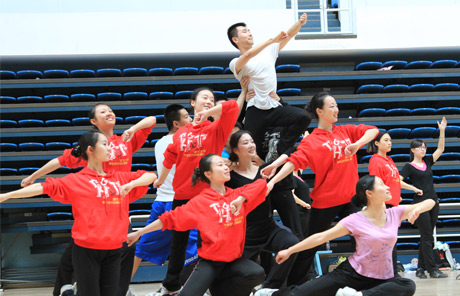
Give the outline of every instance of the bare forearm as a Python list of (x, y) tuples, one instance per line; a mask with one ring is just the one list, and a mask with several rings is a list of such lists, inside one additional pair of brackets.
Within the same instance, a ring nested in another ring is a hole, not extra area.
[(401, 181), (400, 180), (401, 188), (404, 189), (414, 191), (417, 189), (417, 188), (411, 185), (406, 183), (407, 182)]
[(143, 235), (143, 234), (155, 231), (160, 230), (163, 228), (163, 224), (161, 220), (159, 219), (156, 220), (150, 224), (138, 230), (139, 235)]
[(143, 119), (131, 127), (131, 131), (132, 130), (135, 132), (142, 129), (151, 127), (152, 126), (156, 124), (156, 119), (154, 116), (150, 116)]
[(61, 167), (61, 166), (58, 159), (56, 158), (54, 158), (47, 163), (38, 170), (36, 171), (30, 176), (34, 181), (41, 177), (46, 175), (56, 170)]
[(147, 173), (149, 172), (145, 173), (137, 179), (132, 181), (133, 187), (145, 186), (149, 185), (154, 182), (154, 181), (156, 178), (156, 174), (154, 173)]
[(376, 129), (371, 129), (367, 130), (364, 134), (356, 143), (361, 147), (363, 146), (375, 138), (379, 132), (379, 130), (375, 128)]
[(295, 165), (291, 162), (290, 161), (286, 163), (281, 169), (270, 181), (271, 182), (275, 184), (286, 177), (287, 176), (292, 172), (294, 171), (295, 167)]
[(289, 248), (288, 249), (291, 254), (300, 252), (309, 249), (313, 248), (322, 244), (326, 242), (325, 236), (321, 233), (316, 233), (303, 240), (295, 245), (294, 245)]
[(43, 187), (41, 183), (36, 183), (24, 188), (7, 193), (3, 196), (7, 199), (9, 199), (24, 198), (31, 197), (43, 194)]

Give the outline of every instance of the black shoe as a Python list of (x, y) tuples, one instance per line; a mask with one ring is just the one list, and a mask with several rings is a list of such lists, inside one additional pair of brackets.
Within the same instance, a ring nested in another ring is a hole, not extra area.
[(449, 275), (445, 274), (438, 270), (433, 270), (435, 271), (430, 272), (430, 277), (433, 278), (447, 278), (448, 276)]
[(415, 273), (416, 277), (417, 277), (421, 279), (427, 279), (427, 276), (422, 268), (418, 268), (416, 271), (416, 275)]

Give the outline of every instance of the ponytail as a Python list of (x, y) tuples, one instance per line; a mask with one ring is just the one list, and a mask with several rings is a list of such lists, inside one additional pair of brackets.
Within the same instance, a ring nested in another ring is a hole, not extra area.
[(211, 171), (212, 157), (218, 155), (212, 153), (207, 155), (202, 158), (201, 159), (199, 163), (199, 168), (195, 168), (192, 175), (192, 186), (194, 186), (199, 182), (201, 181), (210, 184), (210, 180), (206, 177), (204, 173), (210, 171)]
[(87, 132), (80, 137), (77, 145), (72, 149), (71, 154), (73, 156), (79, 158), (83, 158), (84, 160), (88, 160), (88, 156), (86, 152), (88, 147), (91, 146), (91, 147), (95, 147), (98, 140), (100, 134), (102, 134), (102, 133), (96, 130), (92, 130)]

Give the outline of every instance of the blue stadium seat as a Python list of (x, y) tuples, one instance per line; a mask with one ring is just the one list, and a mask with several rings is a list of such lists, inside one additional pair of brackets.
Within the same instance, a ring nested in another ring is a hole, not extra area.
[(418, 250), (419, 246), (418, 247), (419, 243), (413, 242), (400, 242), (396, 243), (397, 250)]
[[(446, 128), (445, 133), (445, 137), (448, 138), (459, 138), (460, 136), (460, 126), (454, 126), (448, 125)], [(433, 136), (434, 138), (438, 138), (439, 136), (439, 129), (436, 129), (436, 130)]]
[(433, 180), (434, 184), (439, 184), (440, 182), (440, 176), (434, 175), (433, 176)]
[(164, 115), (155, 115), (154, 117), (156, 118), (156, 122), (159, 123), (165, 123), (165, 120)]
[(79, 117), (77, 118), (73, 118), (72, 120), (72, 124), (75, 126), (90, 126), (91, 124), (91, 123), (88, 117)]
[(440, 176), (440, 183), (460, 183), (460, 175), (450, 174), (451, 175), (446, 175)]
[(69, 102), (70, 100), (69, 96), (60, 94), (56, 94), (52, 95), (48, 95), (44, 96), (44, 101), (48, 103), (61, 102)]
[(436, 60), (438, 61), (434, 61), (430, 66), (430, 68), (454, 68), (457, 62), (458, 61), (452, 60)]
[(50, 70), (45, 70), (44, 73), (44, 78), (69, 78), (70, 76), (68, 71), (67, 70), (57, 69), (52, 69)]
[(415, 108), (417, 109), (413, 109), (410, 111), (410, 115), (418, 116), (427, 115), (435, 115), (436, 113), (436, 109), (432, 108)]
[(434, 90), (434, 85), (432, 84), (414, 84), (409, 87), (409, 92), (430, 92)]
[(151, 211), (152, 210), (142, 209), (137, 209), (135, 210), (130, 210), (129, 212), (129, 216), (134, 215), (150, 215)]
[(459, 89), (459, 85), (456, 83), (439, 83), (434, 86), (434, 91), (456, 91)]
[(226, 96), (224, 91), (218, 91), (214, 90), (213, 92), (215, 96), (219, 96), (224, 97)]
[(54, 212), (46, 214), (49, 221), (64, 221), (73, 220), (73, 218), (72, 213), (68, 212)]
[(0, 120), (0, 128), (17, 128), (18, 126), (17, 122), (13, 120)]
[(233, 73), (228, 66), (224, 71), (224, 74), (233, 74)]
[(395, 163), (396, 162), (409, 162), (410, 160), (410, 155), (408, 154), (396, 154), (392, 155), (389, 155)]
[(133, 171), (142, 170), (148, 170), (146, 171), (150, 170), (151, 165), (144, 163), (138, 163), (134, 164), (133, 162), (131, 170)]
[(125, 124), (135, 124), (139, 122), (141, 120), (147, 117), (145, 116), (130, 116), (125, 118)]
[(356, 66), (356, 70), (360, 71), (363, 70), (376, 70), (381, 68), (383, 63), (374, 61), (370, 61), (368, 62), (363, 62), (359, 64)]
[(241, 89), (229, 89), (231, 90), (227, 90), (226, 93), (227, 98), (236, 98), (240, 95), (241, 91)]
[(406, 69), (425, 69), (429, 68), (432, 63), (433, 62), (425, 60), (422, 60), (418, 61), (414, 61), (410, 62), (406, 65)]
[(148, 140), (146, 140), (143, 145), (142, 147), (145, 148), (150, 147), (150, 141)]
[(126, 101), (142, 100), (146, 100), (149, 98), (147, 93), (145, 92), (126, 92), (128, 93), (124, 93), (123, 98)]
[(409, 134), (411, 131), (411, 129), (405, 128), (395, 128), (387, 131), (389, 135), (390, 135), (392, 139), (407, 139)]
[(150, 146), (153, 147), (155, 146), (159, 139), (155, 139), (151, 140)]
[(283, 88), (285, 89), (281, 89), (277, 90), (277, 92), (278, 96), (282, 97), (283, 96), (299, 96), (301, 92), (301, 89), (297, 88)]
[(436, 115), (451, 115), (460, 114), (460, 108), (458, 107), (441, 107), (443, 108), (438, 108), (436, 111)]
[(149, 70), (149, 76), (169, 76), (173, 75), (173, 70), (170, 68), (153, 68)]
[[(446, 220), (442, 220), (442, 226), (445, 227), (456, 227), (460, 226), (460, 219), (444, 219)], [(453, 244), (453, 242), (450, 243)], [(457, 243), (459, 243), (458, 241)]]
[(224, 69), (223, 67), (215, 66), (205, 66), (207, 67), (203, 67), (199, 70), (198, 74), (203, 75), (210, 75), (223, 74)]
[(96, 100), (96, 96), (92, 94), (89, 94), (82, 93), (78, 94), (72, 94), (70, 98), (71, 101), (74, 102), (92, 102)]
[(59, 168), (54, 171), (55, 174), (68, 174), (72, 172), (72, 169), (68, 168), (70, 167), (63, 166)]
[(78, 70), (74, 70), (70, 71), (70, 76), (73, 78), (91, 78), (96, 76), (96, 74), (94, 70), (88, 69), (76, 69)]
[(6, 70), (0, 70), (0, 80), (15, 79), (17, 78), (16, 73), (12, 71)]
[(104, 68), (102, 69), (97, 69), (96, 74), (97, 77), (121, 77), (122, 72), (121, 71), (120, 69), (114, 68)]
[[(439, 201), (442, 203), (460, 203), (460, 198), (455, 198), (455, 197), (453, 198), (439, 198)], [(446, 243), (448, 243), (447, 241)], [(459, 242), (460, 244), (460, 241)]]
[(370, 159), (372, 156), (373, 155), (366, 155), (362, 157), (359, 162), (360, 164), (369, 163)]
[(426, 139), (433, 138), (433, 136), (436, 130), (436, 128), (432, 127), (417, 127), (419, 128), (414, 128), (411, 132), (408, 137), (410, 139)]
[(17, 144), (13, 143), (0, 143), (0, 152), (14, 152), (18, 151), (18, 147)]
[(460, 161), (460, 153), (458, 152), (443, 152), (439, 159), (441, 161)]
[(11, 168), (0, 168), (0, 176), (12, 176), (17, 175), (17, 169)]
[[(170, 100), (174, 98), (174, 94), (171, 92), (163, 92), (159, 91), (161, 92), (154, 92), (150, 93), (149, 98), (149, 99), (154, 100)], [(176, 93), (176, 98), (179, 99), (189, 99), (192, 92), (193, 91), (181, 91)]]
[(34, 167), (27, 167), (25, 168), (19, 168), (18, 170), (18, 174), (21, 175), (30, 175), (32, 174), (40, 168)]
[(124, 124), (124, 120), (123, 117), (116, 116), (116, 124)]
[(358, 113), (358, 117), (377, 117), (382, 116), (385, 114), (386, 110), (382, 108), (370, 108), (362, 110)]
[(43, 151), (44, 149), (44, 144), (40, 143), (33, 142), (29, 142), (27, 143), (20, 143), (19, 146), (20, 151)]
[(122, 75), (126, 77), (134, 77), (143, 76), (147, 76), (148, 72), (147, 69), (143, 68), (127, 68), (123, 70)]
[(175, 99), (185, 99), (189, 100), (190, 99), (193, 92), (194, 91), (188, 90), (184, 91), (179, 91), (175, 93)]
[(48, 142), (50, 143), (46, 143), (45, 146), (47, 150), (61, 150), (70, 149), (71, 147), (72, 146), (68, 143), (64, 142)]
[(294, 64), (286, 64), (282, 65), (277, 65), (275, 69), (277, 73), (296, 73), (300, 72), (300, 65)]
[(391, 84), (393, 85), (388, 85), (383, 88), (383, 92), (386, 93), (399, 93), (406, 92), (409, 90), (409, 86), (404, 84)]
[(120, 93), (112, 92), (106, 92), (102, 93), (98, 93), (97, 96), (97, 100), (100, 101), (120, 101), (122, 100), (122, 96)]
[(43, 75), (41, 71), (35, 70), (19, 70), (21, 71), (17, 71), (17, 78), (22, 79), (36, 79), (43, 78)]
[(43, 101), (42, 97), (38, 96), (20, 96), (22, 97), (17, 97), (17, 102), (20, 103), (39, 103), (43, 102)]
[(410, 112), (411, 110), (407, 108), (396, 108), (387, 110), (386, 109), (385, 116), (406, 116), (410, 115)]
[(366, 84), (368, 85), (363, 85), (358, 88), (356, 92), (358, 94), (378, 93), (381, 93), (383, 90), (384, 86), (379, 84)]
[(58, 127), (67, 126), (71, 126), (71, 124), (70, 120), (64, 119), (51, 119), (53, 120), (49, 120), (45, 121), (45, 125), (48, 127)]
[(382, 68), (392, 66), (392, 70), (403, 69), (405, 68), (408, 62), (407, 61), (399, 60), (394, 60), (390, 61), (385, 61), (387, 62), (383, 63)]
[(9, 104), (16, 103), (17, 101), (15, 97), (7, 96), (0, 96), (0, 103), (3, 104)]
[(24, 128), (27, 127), (42, 127), (44, 126), (44, 122), (43, 120), (31, 119), (25, 119), (23, 120), (18, 120), (18, 124), (19, 126)]
[(197, 75), (198, 73), (198, 68), (194, 67), (179, 67), (174, 70), (174, 75)]

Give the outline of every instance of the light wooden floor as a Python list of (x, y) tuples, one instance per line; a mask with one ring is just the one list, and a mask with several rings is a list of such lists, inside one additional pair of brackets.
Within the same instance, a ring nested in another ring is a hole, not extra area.
[[(456, 280), (456, 276), (460, 274), (460, 271), (448, 271), (449, 277), (445, 279), (430, 279), (430, 278), (422, 280), (415, 277), (415, 272), (409, 272), (401, 275), (412, 279), (416, 282), (417, 290), (414, 296), (456, 296), (460, 295), (460, 280)], [(45, 288), (15, 289), (10, 289), (0, 292), (0, 296), (48, 296), (52, 295), (52, 287), (47, 287)], [(135, 291), (138, 296), (144, 296), (149, 293), (158, 290), (160, 283), (150, 283), (148, 284), (132, 284), (130, 288)]]

